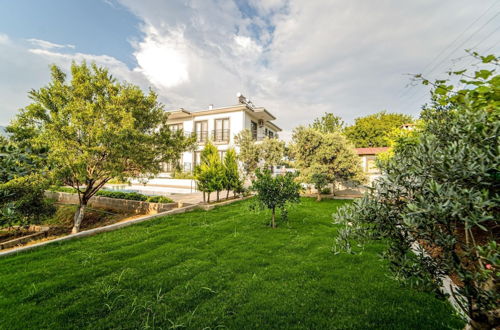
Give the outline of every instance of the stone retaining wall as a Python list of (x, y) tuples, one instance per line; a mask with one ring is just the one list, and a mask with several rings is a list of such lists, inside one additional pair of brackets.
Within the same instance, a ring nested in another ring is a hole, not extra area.
[[(120, 212), (140, 214), (154, 214), (168, 211), (178, 207), (178, 203), (153, 203), (141, 201), (119, 199), (100, 196), (93, 196), (89, 201), (88, 206), (96, 208), (100, 208), (112, 210)], [(62, 204), (79, 204), (78, 194), (50, 191), (46, 191), (44, 195), (48, 198), (53, 199)]]

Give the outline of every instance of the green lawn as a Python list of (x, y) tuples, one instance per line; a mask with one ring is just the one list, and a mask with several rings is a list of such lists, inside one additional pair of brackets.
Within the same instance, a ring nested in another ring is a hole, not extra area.
[(331, 222), (331, 213), (346, 201), (323, 201), (319, 204), (312, 199), (305, 199), (289, 213), (290, 222), (274, 230), (267, 226), (267, 213), (255, 214), (248, 210), (249, 201), (236, 203), (207, 212), (199, 211), (162, 218), (95, 236), (52, 245), (10, 257), (0, 258), (0, 329), (118, 328), (263, 329), (363, 329), (372, 328), (395, 329), (434, 329), (461, 328), (464, 324), (454, 317), (450, 306), (430, 295), (399, 286), (389, 275), (386, 264), (379, 259), (380, 245), (371, 245), (360, 255), (335, 255), (331, 250), (336, 228)]

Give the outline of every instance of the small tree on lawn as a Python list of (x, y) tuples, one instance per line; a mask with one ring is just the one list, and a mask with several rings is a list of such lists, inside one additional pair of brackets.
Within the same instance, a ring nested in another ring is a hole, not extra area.
[(79, 197), (79, 206), (74, 218), (73, 232), (78, 232), (89, 200), (98, 191), (111, 179), (153, 175), (160, 172), (162, 164), (179, 158), (180, 154), (195, 142), (190, 138), (185, 138), (182, 133), (171, 132), (168, 128), (167, 121), (168, 115), (157, 101), (157, 95), (151, 91), (147, 96), (136, 86), (118, 82), (109, 74), (107, 69), (94, 65), (88, 66), (85, 62), (80, 65), (73, 63), (71, 67), (71, 80), (67, 79), (65, 73), (57, 66), (52, 66), (52, 80), (46, 87), (28, 92), (33, 103), (23, 109), (8, 129), (13, 134), (13, 138), (26, 144), (38, 147), (44, 146), (48, 147), (47, 160), (56, 179), (76, 189)]
[(269, 170), (265, 169), (262, 171), (258, 168), (255, 173), (256, 179), (252, 181), (252, 185), (251, 189), (256, 192), (256, 200), (259, 206), (270, 209), (272, 214), (271, 223), (271, 228), (276, 228), (275, 215), (276, 209), (280, 209), (282, 218), (285, 219), (287, 214), (287, 205), (290, 203), (299, 203), (300, 199), (300, 195), (299, 193), (301, 188), (299, 183), (295, 182), (296, 174), (290, 173), (273, 177)]
[(224, 162), (224, 186), (227, 191), (226, 200), (229, 196), (229, 191), (233, 189), (233, 194), (237, 190), (240, 184), (240, 180), (237, 160), (236, 155), (235, 149), (231, 148), (226, 151)]
[(310, 177), (310, 182), (315, 185), (314, 186), (317, 191), (317, 201), (321, 201), (321, 197), (322, 189), (326, 186), (327, 186), (329, 182), (328, 183), (327, 175), (323, 173), (313, 173)]
[(235, 142), (239, 149), (238, 159), (242, 162), (244, 172), (247, 177), (251, 177), (257, 168), (259, 164), (260, 158), (260, 153), (261, 149), (256, 143), (252, 136), (252, 133), (248, 130), (242, 130), (239, 134), (235, 136)]
[(223, 189), (224, 174), (221, 162), (218, 156), (217, 148), (209, 141), (207, 141), (200, 155), (200, 165), (195, 168), (195, 178), (197, 181), (198, 189), (203, 192), (203, 200), (210, 202), (210, 197), (212, 192), (217, 191), (217, 196), (219, 195), (219, 191)]

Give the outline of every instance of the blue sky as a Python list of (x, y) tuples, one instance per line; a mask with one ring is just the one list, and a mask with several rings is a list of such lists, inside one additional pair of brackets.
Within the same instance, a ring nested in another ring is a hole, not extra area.
[(191, 110), (236, 104), (236, 93), (241, 92), (259, 106), (264, 106), (277, 117), (276, 123), (284, 129), (282, 136), (286, 139), (297, 125), (308, 123), (325, 112), (332, 112), (350, 123), (357, 117), (385, 110), (418, 116), (422, 105), (429, 99), (428, 86), (411, 86), (408, 74), (423, 72), (428, 79), (442, 78), (448, 70), (469, 66), (472, 62), (463, 49), (499, 54), (500, 50), (500, 0), (421, 0), (417, 1), (315, 0), (106, 0), (0, 0), (0, 125), (7, 125), (20, 108), (29, 104), (27, 92), (49, 83), (49, 65), (55, 64), (68, 71), (72, 61), (86, 60), (108, 68), (115, 77), (157, 92), (166, 109), (185, 108)]
[(100, 0), (48, 0), (44, 1), (28, 0), (0, 0), (0, 31), (13, 38), (24, 39), (31, 38), (50, 41), (59, 44), (73, 44), (78, 51), (93, 54), (107, 54), (121, 60), (131, 67), (137, 64), (135, 58), (132, 54), (133, 49), (129, 40), (137, 40), (142, 36), (139, 27), (141, 20), (117, 2), (107, 2)]

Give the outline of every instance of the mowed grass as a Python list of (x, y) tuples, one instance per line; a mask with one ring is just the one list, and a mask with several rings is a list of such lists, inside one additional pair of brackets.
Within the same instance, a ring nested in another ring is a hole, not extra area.
[(358, 255), (333, 254), (332, 247), (337, 227), (332, 224), (331, 213), (347, 201), (325, 200), (319, 203), (311, 199), (302, 199), (302, 203), (289, 212), (289, 222), (274, 230), (268, 227), (268, 214), (248, 211), (249, 201), (240, 202), (207, 212), (197, 211), (158, 219), (112, 232), (52, 245), (10, 257), (0, 258), (0, 329), (104, 329), (171, 328), (208, 329), (222, 328), (239, 329), (435, 329), (461, 328), (464, 323), (455, 317), (449, 304), (431, 295), (403, 287), (389, 277), (387, 266), (378, 256), (382, 246), (374, 244)]

